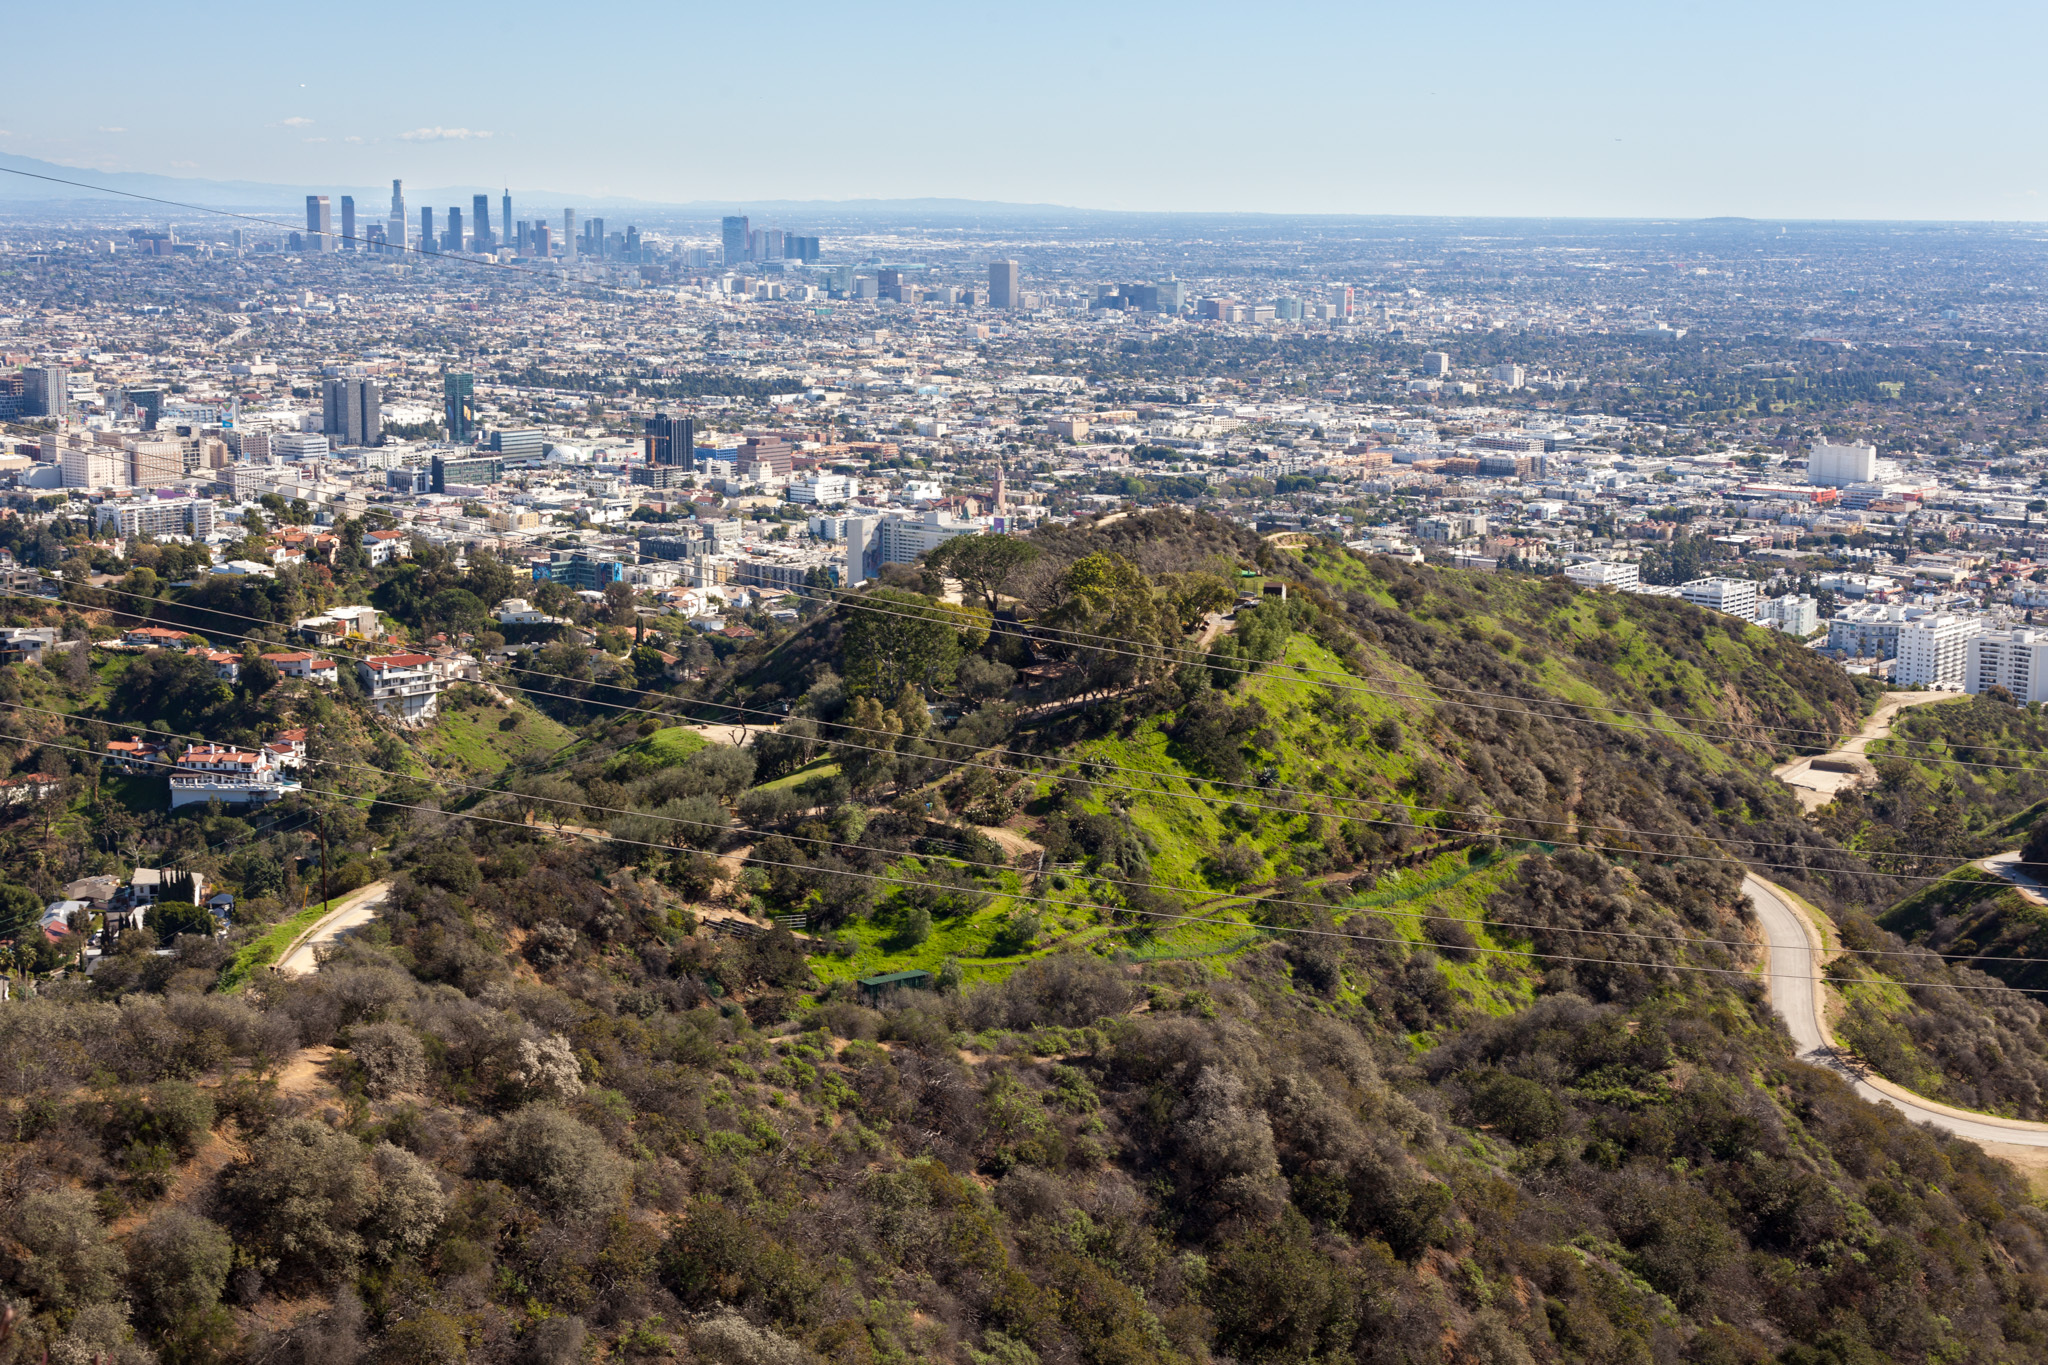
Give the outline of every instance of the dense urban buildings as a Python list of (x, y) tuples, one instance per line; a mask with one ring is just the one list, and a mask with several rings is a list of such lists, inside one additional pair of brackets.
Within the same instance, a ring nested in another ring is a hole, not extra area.
[(1961, 687), (1981, 671), (1961, 654), (2048, 609), (2048, 441), (2025, 394), (2047, 318), (2028, 297), (1923, 309), (1909, 296), (1960, 269), (1991, 270), (2023, 247), (1991, 228), (1962, 238), (1958, 267), (1929, 255), (1907, 266), (1849, 227), (1786, 240), (1745, 226), (1700, 226), (1677, 244), (1618, 226), (1574, 242), (1610, 268), (1562, 268), (1541, 228), (1473, 247), (1423, 229), (1291, 236), (1278, 224), (1205, 224), (1111, 244), (1018, 225), (968, 232), (839, 215), (794, 228), (742, 212), (699, 220), (539, 203), (521, 220), (509, 189), (414, 212), (394, 179), (384, 222), (357, 223), (354, 193), (305, 196), (303, 231), (189, 218), (161, 227), (88, 218), (0, 228), (0, 259), (21, 286), (0, 315), (0, 420), (10, 421), (20, 495), (82, 499), (111, 533), (190, 535), (200, 503), (217, 566), (239, 559), (239, 510), (274, 495), (314, 527), (374, 515), (396, 538), (485, 547), (536, 566), (566, 552), (606, 555), (639, 590), (798, 581), (861, 582), (945, 540), (1162, 504), (1201, 506), (1257, 529), (1496, 572), (1554, 574), (1583, 591), (1670, 595), (1793, 635), (1851, 670), (1914, 686)]

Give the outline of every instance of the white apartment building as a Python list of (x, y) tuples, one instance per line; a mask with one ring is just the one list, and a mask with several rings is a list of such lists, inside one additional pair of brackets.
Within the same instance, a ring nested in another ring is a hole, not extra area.
[(827, 506), (845, 503), (853, 496), (853, 481), (844, 475), (820, 474), (811, 479), (790, 482), (785, 493), (786, 500), (793, 503)]
[(371, 702), (377, 709), (408, 724), (422, 723), (433, 718), (438, 709), (438, 697), (445, 687), (442, 671), (429, 655), (409, 653), (375, 657), (359, 661), (358, 668)]
[(845, 531), (847, 587), (876, 576), (884, 563), (915, 563), (920, 556), (955, 536), (980, 533), (981, 527), (970, 521), (956, 521), (935, 510), (916, 515), (893, 514), (882, 517), (847, 517)]
[(1607, 587), (1619, 591), (1635, 591), (1641, 587), (1640, 569), (1636, 564), (1605, 561), (1586, 561), (1568, 566), (1564, 572), (1568, 580), (1583, 588)]
[(1967, 641), (1964, 689), (1974, 696), (1994, 686), (2002, 686), (2021, 702), (2048, 701), (2048, 632), (2021, 628), (2008, 631), (1978, 633)]
[(87, 446), (65, 446), (60, 455), (62, 486), (69, 488), (127, 488), (129, 484), (129, 466), (126, 452), (122, 449), (94, 444)]
[(1812, 485), (1840, 488), (1874, 481), (1876, 474), (1877, 451), (1873, 444), (1861, 443), (1835, 445), (1822, 441), (1810, 446), (1807, 467), (1807, 482)]
[(1694, 580), (1681, 585), (1679, 595), (1688, 603), (1722, 612), (1750, 622), (1756, 619), (1760, 595), (1754, 581), (1713, 577)]
[(1801, 639), (1815, 634), (1820, 628), (1817, 599), (1809, 595), (1788, 595), (1765, 600), (1760, 604), (1758, 622)]
[(1954, 687), (1962, 684), (1968, 663), (1969, 640), (1983, 632), (1983, 618), (1945, 613), (1930, 613), (1902, 625), (1898, 632), (1893, 681), (1904, 686)]

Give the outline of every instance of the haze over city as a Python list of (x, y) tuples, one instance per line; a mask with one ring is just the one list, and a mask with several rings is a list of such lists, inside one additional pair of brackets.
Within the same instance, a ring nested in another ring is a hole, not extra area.
[[(409, 11), (402, 31), (290, 6), (248, 25), (244, 9), (207, 0), (149, 34), (150, 61), (162, 72), (208, 70), (232, 51), (234, 79), (181, 81), (174, 100), (155, 82), (95, 82), (88, 91), (62, 63), (16, 62), (0, 112), (0, 151), (96, 169), (285, 184), (511, 186), (666, 203), (945, 197), (1137, 211), (2015, 220), (2042, 216), (2044, 94), (2030, 63), (2048, 35), (2041, 6), (1972, 1), (1940, 11), (1898, 3), (1723, 4), (1709, 10), (1596, 3), (1551, 10), (1488, 1), (1451, 10), (1408, 4), (1163, 5), (988, 7), (893, 3), (852, 12), (806, 0), (779, 8), (769, 24), (745, 8), (627, 3), (586, 18), (517, 3), (481, 19), (455, 8)], [(74, 14), (31, 6), (10, 27), (17, 53), (62, 51), (78, 39)], [(121, 4), (100, 11), (125, 29)]]

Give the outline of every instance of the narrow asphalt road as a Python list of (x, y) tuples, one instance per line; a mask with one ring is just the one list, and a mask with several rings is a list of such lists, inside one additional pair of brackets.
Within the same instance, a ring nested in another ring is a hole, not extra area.
[(371, 921), (391, 890), (389, 881), (379, 881), (350, 894), (290, 945), (275, 964), (274, 970), (283, 975), (306, 975), (319, 969), (317, 950), (336, 941), (341, 935)]
[(1754, 876), (1745, 876), (1743, 886), (1755, 909), (1769, 948), (1765, 978), (1772, 1007), (1786, 1022), (1800, 1060), (1836, 1071), (1849, 1081), (1858, 1096), (1872, 1103), (1890, 1104), (1911, 1119), (1978, 1142), (2048, 1149), (2048, 1125), (1973, 1114), (1921, 1098), (1886, 1080), (1868, 1075), (1833, 1043), (1822, 1014), (1823, 993), (1817, 977), (1821, 966), (1814, 929), (1780, 889)]

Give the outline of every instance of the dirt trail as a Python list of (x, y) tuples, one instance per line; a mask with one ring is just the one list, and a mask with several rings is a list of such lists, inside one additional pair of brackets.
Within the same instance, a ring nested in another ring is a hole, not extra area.
[(1856, 734), (1828, 753), (1795, 759), (1773, 769), (1773, 776), (1791, 787), (1806, 812), (1817, 810), (1854, 785), (1876, 775), (1865, 753), (1871, 741), (1888, 737), (1899, 713), (1906, 708), (1966, 699), (1964, 694), (1940, 692), (1893, 692), (1888, 694)]

